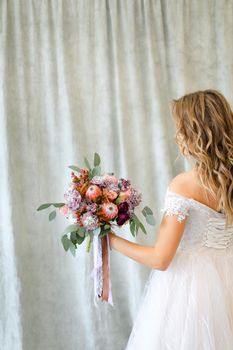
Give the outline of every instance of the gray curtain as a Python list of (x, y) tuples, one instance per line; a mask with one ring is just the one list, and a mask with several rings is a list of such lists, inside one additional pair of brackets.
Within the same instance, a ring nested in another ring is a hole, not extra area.
[(133, 185), (143, 193), (143, 203), (151, 207), (156, 217), (156, 228), (148, 227), (148, 236), (141, 233), (134, 239), (127, 227), (117, 232), (121, 236), (141, 244), (150, 245), (154, 243), (166, 187), (171, 178), (190, 167), (189, 162), (181, 157), (174, 140), (174, 127), (169, 108), (170, 100), (197, 89), (218, 88), (231, 102), (233, 81), (233, 0), (193, 0), (188, 1), (178, 0), (95, 0), (2, 0), (0, 5), (1, 23), (0, 151), (0, 349), (5, 350), (77, 350), (124, 349), (139, 306), (149, 269), (115, 251), (111, 251), (111, 274), (114, 307), (104, 303), (96, 310), (93, 301), (93, 280), (89, 277), (93, 267), (92, 251), (86, 254), (86, 245), (80, 246), (76, 258), (64, 251), (60, 241), (61, 235), (68, 222), (60, 214), (55, 221), (48, 222), (48, 211), (37, 212), (36, 208), (43, 202), (63, 201), (63, 194), (70, 180), (70, 170), (67, 166), (73, 164), (84, 167), (84, 155), (92, 162), (95, 151), (102, 157), (102, 169), (130, 179)]

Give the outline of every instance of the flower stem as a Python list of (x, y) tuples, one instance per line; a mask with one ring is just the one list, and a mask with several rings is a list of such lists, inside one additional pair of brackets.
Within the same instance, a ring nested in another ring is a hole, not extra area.
[(90, 252), (91, 243), (92, 241), (90, 233), (87, 237), (87, 245), (86, 252), (90, 253), (88, 252)]

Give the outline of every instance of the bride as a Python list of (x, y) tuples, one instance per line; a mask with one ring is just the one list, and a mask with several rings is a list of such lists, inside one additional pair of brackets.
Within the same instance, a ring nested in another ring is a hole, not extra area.
[(146, 246), (135, 243), (118, 236), (113, 231), (109, 235), (110, 247), (138, 262), (150, 267), (151, 271), (143, 292), (143, 297), (138, 311), (126, 346), (126, 350), (233, 350), (233, 344), (233, 113), (225, 97), (217, 90), (208, 89), (187, 94), (176, 100), (172, 100), (172, 113), (176, 126), (176, 141), (182, 154), (187, 157), (191, 156), (195, 161), (195, 166), (189, 171), (179, 174), (171, 180), (167, 188), (164, 200), (164, 205), (161, 211), (163, 215), (154, 246)]

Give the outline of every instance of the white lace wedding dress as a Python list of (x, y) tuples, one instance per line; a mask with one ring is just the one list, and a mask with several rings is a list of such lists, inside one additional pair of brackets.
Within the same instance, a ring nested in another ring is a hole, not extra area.
[(185, 228), (181, 241), (174, 257), (167, 269), (163, 271), (152, 269), (143, 291), (138, 311), (125, 350), (233, 350), (233, 225), (225, 231), (224, 226), (226, 218), (224, 213), (220, 213), (196, 200), (174, 193), (168, 186), (165, 198), (164, 208), (160, 210), (167, 215), (175, 215), (179, 221), (187, 217)]

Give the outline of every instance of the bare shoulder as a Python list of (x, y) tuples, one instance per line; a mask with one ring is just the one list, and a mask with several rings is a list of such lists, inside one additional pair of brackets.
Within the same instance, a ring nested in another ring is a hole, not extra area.
[(188, 172), (183, 172), (177, 175), (170, 181), (169, 186), (170, 190), (177, 193), (178, 194), (188, 197), (193, 197), (193, 196), (197, 190), (197, 187), (196, 180), (193, 175), (192, 171), (186, 171)]

